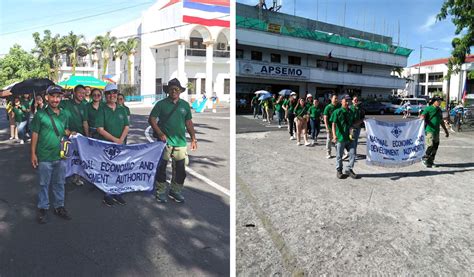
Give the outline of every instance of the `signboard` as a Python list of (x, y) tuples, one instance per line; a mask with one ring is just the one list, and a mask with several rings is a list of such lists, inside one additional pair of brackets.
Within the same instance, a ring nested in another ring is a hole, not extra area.
[(310, 70), (307, 68), (288, 65), (276, 64), (263, 64), (257, 63), (239, 62), (239, 71), (241, 75), (245, 75), (271, 78), (274, 79), (307, 80), (310, 76)]
[(281, 25), (276, 24), (272, 23), (269, 23), (267, 29), (267, 31), (275, 33), (280, 33), (281, 29)]
[(366, 119), (365, 122), (367, 134), (367, 157), (366, 164), (387, 167), (404, 167), (421, 161), (425, 151), (425, 137), (424, 124), (423, 120), (419, 119), (406, 122), (386, 122), (373, 119)]

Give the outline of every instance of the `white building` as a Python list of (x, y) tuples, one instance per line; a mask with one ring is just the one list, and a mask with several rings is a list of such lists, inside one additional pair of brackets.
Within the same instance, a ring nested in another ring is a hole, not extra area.
[[(146, 102), (154, 100), (156, 95), (161, 94), (163, 86), (171, 79), (178, 78), (183, 86), (188, 88), (180, 97), (190, 100), (201, 98), (204, 92), (209, 97), (215, 95), (222, 101), (230, 101), (230, 23), (229, 0), (159, 0), (142, 14), (141, 18), (135, 20), (119, 26), (111, 30), (111, 36), (117, 37), (118, 41), (125, 41), (131, 37), (137, 37), (139, 41), (137, 52), (132, 59), (132, 67), (134, 72), (132, 76), (132, 85), (136, 85)], [(127, 56), (110, 59), (106, 74), (117, 75), (119, 85), (128, 83), (127, 70)], [(92, 75), (98, 77), (101, 70), (96, 63), (92, 63), (88, 58), (83, 67), (76, 68), (76, 75)], [(69, 72), (65, 66), (64, 73)]]
[(267, 89), (276, 94), (282, 89), (291, 89), (302, 96), (307, 92), (312, 94), (319, 98), (326, 98), (330, 92), (345, 93), (365, 97), (375, 96), (385, 98), (392, 94), (392, 90), (405, 88), (405, 80), (391, 75), (392, 70), (397, 67), (405, 67), (411, 49), (392, 46), (392, 38), (313, 20), (266, 10), (261, 10), (256, 7), (237, 3), (237, 44), (236, 49), (237, 99), (246, 98), (255, 91), (259, 89)]
[[(468, 80), (467, 77), (470, 71), (474, 71), (474, 55), (468, 55), (465, 60), (465, 62), (461, 67), (460, 73), (452, 74), (450, 80), (446, 79), (448, 68), (448, 58), (436, 59), (422, 62), (403, 69), (403, 75), (410, 80), (411, 85), (400, 93), (405, 96), (427, 96), (431, 97), (435, 93), (443, 93), (446, 99), (449, 95), (449, 101), (460, 101), (462, 97), (465, 84), (468, 95), (474, 91), (474, 80)], [(419, 84), (419, 92), (416, 90)]]

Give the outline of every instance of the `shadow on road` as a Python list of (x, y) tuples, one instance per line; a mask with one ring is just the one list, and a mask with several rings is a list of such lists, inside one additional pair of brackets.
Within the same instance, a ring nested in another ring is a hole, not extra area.
[(474, 171), (473, 169), (466, 169), (464, 170), (440, 171), (427, 170), (423, 170), (414, 172), (407, 172), (401, 173), (397, 172), (391, 173), (386, 173), (364, 174), (357, 174), (362, 178), (389, 178), (392, 180), (398, 180), (405, 177), (425, 177), (430, 176), (447, 175), (451, 175), (457, 173), (465, 172)]
[[(173, 202), (158, 205), (151, 193), (129, 193), (124, 196), (127, 202), (126, 206), (107, 207), (101, 203), (103, 193), (87, 186), (77, 187), (68, 184), (66, 190), (66, 207), (74, 218), (70, 221), (65, 221), (53, 215), (50, 210), (48, 223), (44, 225), (36, 224), (36, 211), (38, 179), (29, 162), (29, 145), (14, 145), (2, 144), (0, 148), (0, 167), (2, 172), (0, 182), (0, 276), (31, 276), (35, 275), (54, 276), (75, 275), (79, 276), (92, 275), (128, 276), (199, 275), (225, 276), (229, 274), (230, 242), (229, 205), (221, 196), (194, 188), (185, 188), (186, 203), (181, 205)], [(209, 165), (220, 161), (208, 157)]]

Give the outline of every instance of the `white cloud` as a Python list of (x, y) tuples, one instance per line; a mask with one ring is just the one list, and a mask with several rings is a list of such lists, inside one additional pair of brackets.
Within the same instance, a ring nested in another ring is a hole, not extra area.
[(419, 30), (422, 32), (426, 32), (431, 31), (431, 28), (435, 25), (436, 21), (436, 15), (432, 15), (428, 17), (426, 21), (423, 25), (419, 27)]

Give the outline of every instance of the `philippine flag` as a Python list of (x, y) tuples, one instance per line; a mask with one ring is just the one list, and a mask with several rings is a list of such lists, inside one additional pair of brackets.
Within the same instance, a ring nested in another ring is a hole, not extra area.
[(230, 27), (230, 21), (229, 17), (230, 13), (230, 0), (183, 0), (183, 22), (185, 23), (198, 24), (208, 26)]
[(462, 102), (464, 103), (467, 96), (467, 76), (466, 78), (463, 90), (462, 98)]

